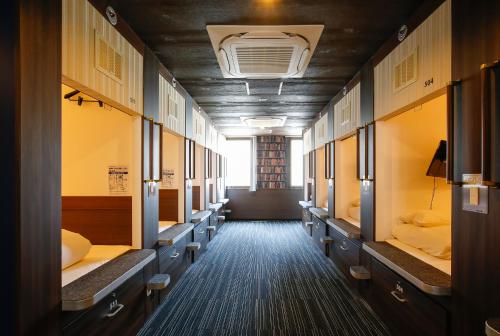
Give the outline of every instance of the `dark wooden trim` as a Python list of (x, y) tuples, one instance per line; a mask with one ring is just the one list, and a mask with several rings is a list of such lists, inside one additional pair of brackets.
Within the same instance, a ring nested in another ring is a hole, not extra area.
[(111, 6), (115, 9), (117, 16), (117, 24), (114, 26), (117, 30), (140, 54), (144, 56), (145, 50), (145, 44), (135, 32), (129, 25), (120, 15), (118, 11), (116, 11), (117, 6), (113, 5), (115, 1), (103, 0), (88, 0), (107, 20), (106, 10), (107, 6)]
[(95, 245), (132, 245), (132, 196), (62, 196), (62, 228), (80, 234), (91, 241)]
[[(144, 61), (144, 117), (150, 119), (159, 121), (159, 96), (158, 91), (159, 85), (158, 66), (158, 62), (155, 55), (149, 48), (145, 48)], [(143, 183), (142, 192), (142, 248), (152, 248), (157, 244), (158, 230), (158, 192), (150, 192), (148, 183)], [(145, 155), (151, 151), (151, 142), (154, 141), (153, 136), (150, 135), (151, 129), (148, 127), (143, 129), (143, 172), (152, 172), (153, 168), (150, 158)], [(146, 180), (148, 176), (143, 176), (142, 181)]]
[(61, 0), (22, 0), (3, 3), (0, 27), (1, 91), (2, 111), (0, 115), (0, 133), (2, 168), (0, 179), (3, 194), (1, 203), (2, 223), (0, 230), (2, 238), (2, 260), (5, 271), (2, 280), (2, 303), (7, 308), (0, 318), (3, 335), (56, 335), (60, 333), (61, 271), (60, 217), (61, 167)]

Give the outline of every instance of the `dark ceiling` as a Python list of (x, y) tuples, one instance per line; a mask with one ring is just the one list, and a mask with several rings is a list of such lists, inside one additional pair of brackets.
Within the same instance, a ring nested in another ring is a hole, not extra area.
[[(239, 117), (253, 115), (288, 115), (287, 126), (305, 127), (343, 87), (391, 34), (396, 31), (423, 1), (419, 0), (356, 0), (223, 0), (166, 1), (142, 0), (120, 0), (114, 1), (114, 7), (127, 21), (223, 132), (229, 133), (228, 125), (240, 123)], [(303, 24), (324, 24), (325, 28), (304, 77), (300, 79), (285, 79), (281, 96), (277, 95), (280, 80), (249, 80), (251, 96), (246, 95), (245, 80), (223, 78), (206, 29), (207, 24), (270, 25)], [(301, 130), (287, 127), (288, 132)]]

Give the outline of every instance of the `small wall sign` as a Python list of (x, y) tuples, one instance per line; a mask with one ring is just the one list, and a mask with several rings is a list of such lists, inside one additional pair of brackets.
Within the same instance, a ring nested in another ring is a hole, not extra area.
[(110, 194), (124, 194), (128, 193), (128, 166), (108, 166), (108, 178), (109, 190)]

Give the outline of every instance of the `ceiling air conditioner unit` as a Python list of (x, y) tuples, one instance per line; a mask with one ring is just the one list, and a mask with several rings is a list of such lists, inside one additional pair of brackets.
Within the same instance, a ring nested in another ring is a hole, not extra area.
[(224, 77), (229, 78), (249, 78), (253, 79), (266, 78), (299, 78), (303, 76), (316, 46), (323, 29), (323, 25), (306, 25), (304, 26), (207, 26), (211, 41)]
[(286, 116), (272, 116), (274, 117), (266, 116), (257, 116), (255, 117), (240, 117), (241, 121), (247, 126), (252, 127), (257, 127), (263, 129), (263, 128), (274, 127), (283, 127), (287, 118)]

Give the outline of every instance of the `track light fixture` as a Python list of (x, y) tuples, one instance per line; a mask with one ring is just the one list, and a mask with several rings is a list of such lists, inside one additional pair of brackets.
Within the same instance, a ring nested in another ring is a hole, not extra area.
[(80, 107), (84, 102), (93, 103), (98, 103), (99, 107), (104, 107), (104, 105), (103, 101), (99, 100), (87, 100), (80, 96), (79, 95), (77, 99), (70, 99), (81, 92), (79, 90), (75, 90), (73, 91), (68, 93), (64, 95), (64, 99), (68, 99), (70, 101), (77, 102), (77, 103)]

